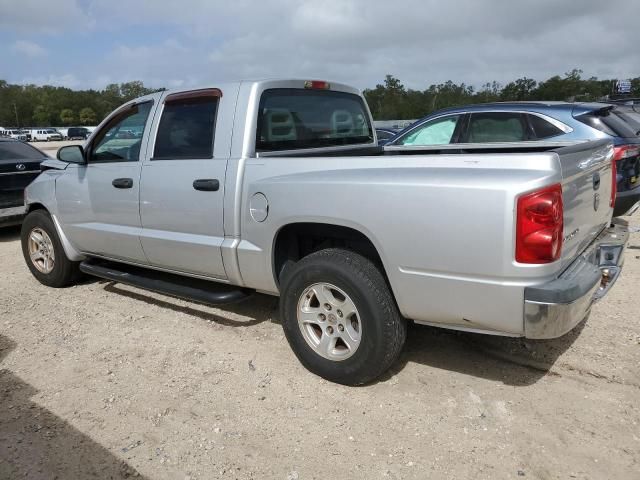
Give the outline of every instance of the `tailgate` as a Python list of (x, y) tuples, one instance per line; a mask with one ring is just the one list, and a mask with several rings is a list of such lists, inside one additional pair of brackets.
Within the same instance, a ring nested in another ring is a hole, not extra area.
[(612, 188), (612, 169), (613, 147), (612, 143), (606, 140), (600, 140), (563, 148), (556, 150), (559, 158), (562, 174), (563, 201), (564, 207), (564, 239), (562, 253), (562, 264), (563, 268), (569, 265), (598, 235), (603, 229), (610, 224), (613, 210), (610, 204)]

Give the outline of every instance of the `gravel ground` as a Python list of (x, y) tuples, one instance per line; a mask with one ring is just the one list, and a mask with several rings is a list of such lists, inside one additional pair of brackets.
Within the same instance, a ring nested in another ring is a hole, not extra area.
[(290, 350), (279, 325), (275, 298), (259, 296), (234, 307), (214, 309), (108, 282), (91, 281), (59, 291), (41, 286), (31, 277), (21, 258), (18, 229), (0, 229), (0, 478), (50, 479), (119, 478), (180, 479), (386, 479), (516, 479), (640, 479), (640, 312), (637, 295), (640, 278), (640, 233), (632, 235), (624, 273), (610, 294), (594, 308), (588, 320), (560, 340), (540, 342), (459, 333), (413, 325), (401, 360), (388, 375), (370, 386), (350, 388), (329, 383), (304, 371)]

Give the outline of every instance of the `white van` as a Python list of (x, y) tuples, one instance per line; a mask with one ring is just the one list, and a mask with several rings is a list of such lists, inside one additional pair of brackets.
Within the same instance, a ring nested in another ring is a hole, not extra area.
[(52, 128), (44, 128), (40, 129), (31, 129), (31, 139), (33, 142), (38, 141), (58, 141), (63, 140), (63, 136), (56, 130)]
[(26, 141), (27, 139), (27, 135), (21, 131), (17, 129), (4, 129), (1, 133), (3, 136), (22, 141)]

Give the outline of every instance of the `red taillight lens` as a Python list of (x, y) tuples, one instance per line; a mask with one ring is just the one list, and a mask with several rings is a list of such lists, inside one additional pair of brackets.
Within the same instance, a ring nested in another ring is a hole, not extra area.
[(628, 158), (634, 157), (640, 155), (640, 147), (637, 145), (623, 145), (614, 147), (614, 158), (613, 156), (614, 161), (618, 161), (623, 159)]
[(541, 264), (553, 262), (560, 258), (563, 240), (563, 212), (562, 189), (561, 184), (557, 184), (524, 195), (518, 198), (517, 203), (516, 234), (516, 261), (520, 263), (535, 264)]
[(324, 81), (312, 80), (308, 80), (310, 81), (305, 81), (304, 86), (307, 89), (315, 89), (328, 90), (330, 89), (330, 85), (328, 82)]
[(612, 160), (612, 171), (611, 190), (610, 203), (610, 207), (614, 207), (616, 197), (617, 193), (617, 161), (614, 154), (614, 158)]

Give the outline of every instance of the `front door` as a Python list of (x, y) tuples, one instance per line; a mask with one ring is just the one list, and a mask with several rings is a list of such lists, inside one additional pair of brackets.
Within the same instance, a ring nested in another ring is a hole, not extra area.
[(147, 120), (153, 107), (152, 100), (126, 106), (114, 113), (97, 134), (86, 150), (87, 163), (83, 165), (70, 165), (56, 181), (56, 195), (59, 219), (71, 243), (81, 252), (137, 263), (148, 263), (141, 246), (139, 235), (141, 227), (139, 208), (140, 178), (141, 166), (140, 157), (148, 135)]
[[(226, 278), (222, 258), (221, 247), (224, 239), (223, 220), (223, 206), (226, 170), (229, 153), (225, 148), (214, 148), (214, 136), (217, 116), (222, 101), (222, 92), (217, 89), (205, 89), (169, 95), (165, 97), (157, 119), (154, 123), (155, 141), (149, 148), (149, 157), (143, 163), (141, 183), (141, 204), (140, 208), (142, 225), (141, 242), (146, 255), (152, 265), (160, 268), (202, 276), (222, 279)], [(215, 143), (228, 145), (228, 139), (223, 138)], [(235, 100), (234, 94), (225, 99), (229, 103)]]

